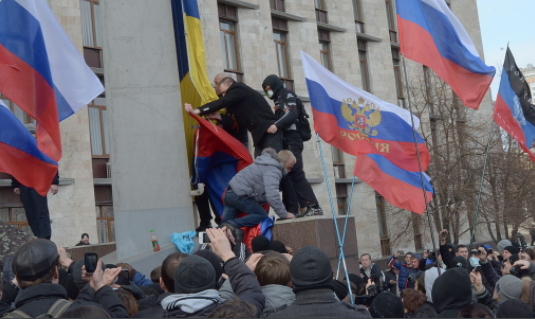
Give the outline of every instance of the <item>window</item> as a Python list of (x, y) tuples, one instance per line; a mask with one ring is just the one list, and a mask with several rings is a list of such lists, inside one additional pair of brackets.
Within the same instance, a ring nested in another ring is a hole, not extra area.
[(390, 246), (386, 218), (386, 202), (383, 196), (376, 192), (375, 193), (376, 205), (379, 230), (380, 237), (381, 243), (381, 247), (382, 255), (389, 255), (391, 254), (390, 250)]
[(96, 158), (109, 158), (110, 155), (109, 150), (109, 136), (107, 120), (107, 110), (105, 104), (105, 98), (98, 98), (93, 101), (91, 105), (88, 105), (89, 119), (91, 143), (92, 155)]
[(319, 40), (320, 52), (320, 56), (321, 64), (326, 68), (332, 71), (331, 61), (330, 44), (330, 32), (325, 30), (318, 29)]
[(270, 6), (272, 10), (275, 10), (283, 12), (285, 11), (284, 4), (284, 0), (270, 0)]
[(401, 69), (401, 65), (400, 54), (399, 49), (395, 48), (391, 48), (393, 63), (394, 76), (395, 80), (396, 88), (398, 103), (399, 106), (405, 108), (405, 102)]
[(369, 69), (367, 55), (367, 41), (362, 40), (358, 40), (358, 50), (360, 66), (361, 76), (362, 88), (367, 91), (371, 92), (370, 80), (369, 75)]
[(396, 43), (398, 42), (395, 15), (395, 11), (394, 7), (393, 2), (392, 0), (386, 0), (387, 17), (388, 21), (389, 30), (390, 36), (390, 41)]
[(338, 215), (346, 215), (347, 211), (348, 202), (348, 198), (347, 185), (342, 183), (337, 183), (335, 187), (336, 187), (337, 203), (338, 211)]
[(334, 174), (335, 178), (345, 178), (345, 167), (343, 159), (343, 154), (340, 150), (333, 146), (331, 146), (333, 164), (334, 170)]
[(293, 82), (291, 74), (291, 68), (289, 60), (288, 47), (288, 34), (287, 21), (282, 19), (272, 18), (274, 42), (278, 65), (279, 77), (281, 78), (288, 89), (293, 90)]
[(21, 122), (21, 123), (25, 124), (34, 123), (34, 119), (27, 114), (13, 102), (6, 97), (0, 93), (0, 99), (10, 110)]
[(360, 33), (364, 33), (364, 22), (362, 10), (362, 6), (360, 0), (353, 0), (354, 18), (355, 22), (356, 32)]
[(237, 13), (237, 8), (219, 3), (218, 6), (220, 21), (220, 37), (223, 56), (223, 63), (225, 71), (229, 71), (237, 74), (237, 80), (241, 81), (240, 65), (239, 61), (238, 46), (237, 35), (236, 31), (238, 18)]
[(87, 63), (90, 67), (101, 68), (103, 67), (102, 60), (102, 50), (101, 11), (99, 1), (95, 0), (80, 0), (80, 4), (84, 53), (84, 57)]
[(315, 7), (316, 15), (316, 19), (318, 22), (327, 23), (328, 23), (327, 12), (324, 0), (315, 0)]

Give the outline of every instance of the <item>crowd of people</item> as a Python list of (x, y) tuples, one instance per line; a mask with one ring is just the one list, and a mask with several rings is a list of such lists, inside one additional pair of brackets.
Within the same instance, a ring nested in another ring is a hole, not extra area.
[(0, 307), (0, 314), (7, 318), (39, 317), (78, 318), (112, 317), (127, 318), (181, 318), (198, 317), (221, 318), (302, 318), (306, 317), (375, 318), (530, 318), (534, 316), (535, 268), (535, 250), (508, 240), (501, 240), (495, 249), (488, 245), (471, 248), (446, 243), (447, 231), (441, 231), (440, 252), (427, 250), (421, 254), (398, 251), (390, 259), (383, 270), (367, 252), (361, 255), (359, 268), (348, 269), (349, 277), (335, 278), (329, 257), (317, 247), (306, 246), (296, 251), (281, 242), (258, 236), (253, 239), (251, 252), (247, 249), (242, 253), (242, 244), (237, 242), (232, 229), (224, 227), (206, 229), (211, 244), (204, 245), (194, 254), (172, 253), (147, 277), (128, 264), (105, 264), (99, 259), (94, 269), (87, 269), (87, 257), (73, 262), (64, 249), (45, 239), (35, 239), (21, 246), (3, 268)]

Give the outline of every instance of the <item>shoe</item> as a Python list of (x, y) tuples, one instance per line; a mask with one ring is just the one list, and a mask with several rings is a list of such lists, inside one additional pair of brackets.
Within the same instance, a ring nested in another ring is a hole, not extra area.
[(319, 216), (323, 215), (323, 211), (319, 206), (317, 207), (308, 207), (303, 216), (306, 217), (315, 216)]

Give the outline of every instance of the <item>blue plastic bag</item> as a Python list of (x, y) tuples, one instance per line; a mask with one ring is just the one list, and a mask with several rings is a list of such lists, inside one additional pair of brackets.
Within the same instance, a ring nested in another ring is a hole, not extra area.
[(180, 252), (190, 255), (193, 251), (195, 245), (193, 241), (196, 235), (196, 231), (185, 231), (187, 232), (180, 233), (176, 233), (176, 232), (172, 234), (170, 239), (173, 244), (175, 244)]

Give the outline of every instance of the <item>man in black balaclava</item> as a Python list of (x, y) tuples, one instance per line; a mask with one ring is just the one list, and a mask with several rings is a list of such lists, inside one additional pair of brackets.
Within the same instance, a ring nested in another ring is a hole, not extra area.
[(291, 151), (296, 156), (297, 161), (291, 172), (281, 181), (281, 190), (283, 193), (283, 201), (288, 211), (293, 213), (300, 218), (299, 207), (306, 209), (304, 216), (323, 215), (323, 211), (319, 206), (315, 195), (307, 179), (303, 170), (303, 161), (302, 156), (303, 144), (303, 140), (296, 124), (300, 114), (299, 112), (304, 112), (304, 108), (301, 101), (294, 92), (285, 88), (281, 79), (275, 75), (269, 75), (263, 82), (262, 86), (267, 96), (275, 102), (275, 113), (277, 120), (267, 131), (272, 134), (278, 131), (282, 131), (284, 138), (283, 148)]

